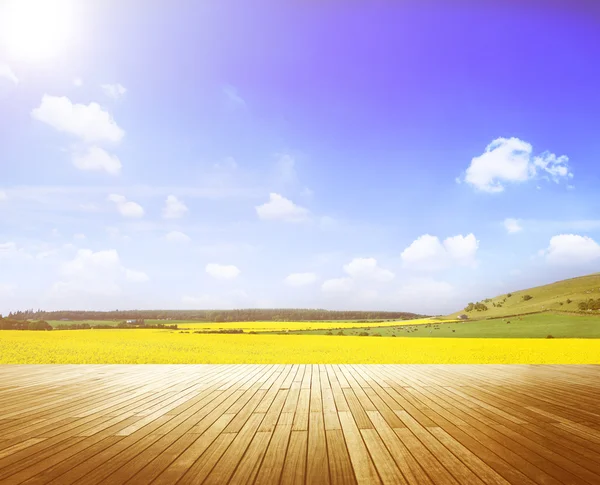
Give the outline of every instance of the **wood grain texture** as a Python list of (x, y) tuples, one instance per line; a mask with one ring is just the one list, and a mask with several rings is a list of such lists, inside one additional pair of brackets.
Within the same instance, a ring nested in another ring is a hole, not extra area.
[(0, 366), (0, 485), (77, 484), (262, 484), (491, 484), (495, 485), (600, 484), (600, 366), (454, 365), (68, 365)]

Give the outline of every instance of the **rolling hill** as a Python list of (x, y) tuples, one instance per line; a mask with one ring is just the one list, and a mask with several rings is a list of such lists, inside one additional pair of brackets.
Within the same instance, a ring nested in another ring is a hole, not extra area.
[(480, 319), (496, 318), (505, 316), (548, 311), (582, 313), (578, 308), (579, 302), (600, 299), (600, 272), (589, 275), (563, 280), (546, 285), (523, 290), (516, 291), (473, 303), (481, 303), (486, 306), (488, 310), (479, 310), (465, 311), (466, 307), (448, 316), (447, 318), (455, 318), (461, 314), (467, 314), (471, 320)]

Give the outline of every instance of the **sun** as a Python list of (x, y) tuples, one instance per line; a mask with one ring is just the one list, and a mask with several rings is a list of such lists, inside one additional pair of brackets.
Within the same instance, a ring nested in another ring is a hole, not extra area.
[(29, 61), (47, 60), (61, 53), (66, 47), (70, 36), (72, 20), (72, 0), (5, 0), (2, 10), (2, 40), (9, 55), (20, 60)]

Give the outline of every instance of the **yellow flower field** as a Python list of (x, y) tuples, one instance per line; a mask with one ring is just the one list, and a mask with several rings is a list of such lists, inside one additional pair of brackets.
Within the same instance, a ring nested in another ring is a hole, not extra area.
[[(320, 321), (278, 322), (271, 321), (257, 322), (199, 322), (177, 323), (179, 329), (202, 330), (237, 329), (242, 329), (246, 331), (271, 331), (302, 330), (349, 328), (356, 328), (368, 326), (373, 328), (384, 326), (409, 325), (421, 325), (431, 323), (453, 322), (457, 320), (434, 320), (427, 318), (410, 320), (400, 321), (390, 321), (375, 323), (368, 323), (357, 321), (346, 321), (324, 322)], [(160, 322), (168, 324), (170, 322)]]
[(501, 339), (437, 338), (433, 339), (413, 338), (288, 335), (230, 335), (181, 333), (162, 330), (82, 330), (44, 332), (22, 331), (0, 331), (0, 364), (76, 364), (173, 363), (177, 364), (196, 363), (416, 363), (563, 364), (600, 364), (600, 340), (583, 339)]

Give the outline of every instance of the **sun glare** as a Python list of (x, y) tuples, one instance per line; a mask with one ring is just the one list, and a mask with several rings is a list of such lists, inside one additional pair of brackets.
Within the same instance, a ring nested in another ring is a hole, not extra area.
[(56, 56), (64, 49), (68, 41), (71, 28), (72, 4), (70, 0), (8, 0), (3, 9), (3, 28), (2, 39), (10, 56), (26, 61), (44, 60)]

